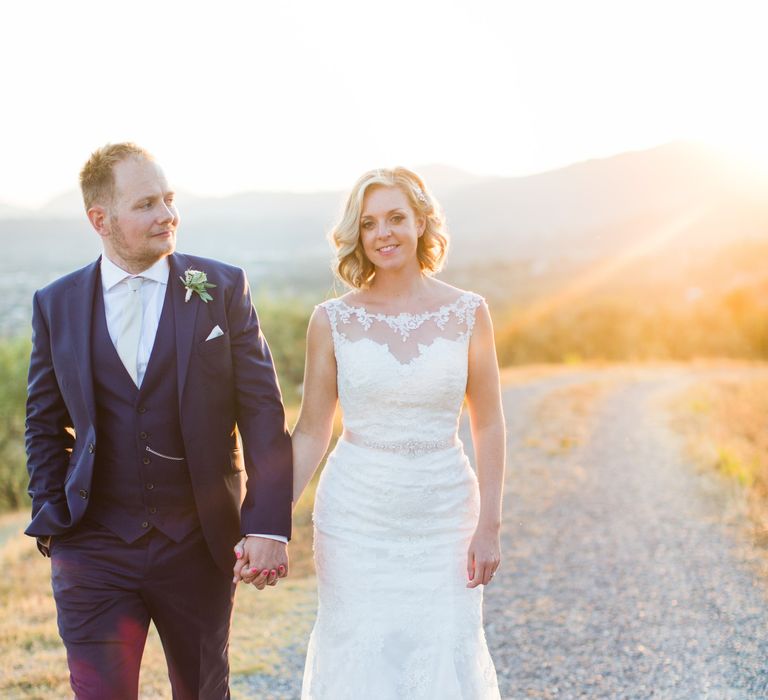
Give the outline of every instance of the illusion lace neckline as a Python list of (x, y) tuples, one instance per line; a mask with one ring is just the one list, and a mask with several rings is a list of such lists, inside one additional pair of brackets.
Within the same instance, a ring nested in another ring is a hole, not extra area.
[(441, 317), (452, 311), (464, 300), (473, 296), (473, 293), (467, 291), (459, 295), (454, 301), (442, 305), (435, 309), (422, 312), (414, 313), (405, 311), (394, 314), (387, 314), (380, 312), (373, 312), (368, 310), (365, 306), (358, 304), (353, 305), (348, 303), (342, 298), (336, 298), (334, 301), (347, 308), (345, 309), (359, 316), (362, 315), (378, 320), (395, 319), (401, 319), (405, 318), (422, 321), (437, 317)]

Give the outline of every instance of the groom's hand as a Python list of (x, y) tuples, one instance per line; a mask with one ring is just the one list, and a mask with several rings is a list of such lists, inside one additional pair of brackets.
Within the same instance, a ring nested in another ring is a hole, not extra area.
[(248, 536), (236, 545), (235, 552), (238, 559), (234, 567), (234, 577), (233, 582), (237, 583), (239, 579), (248, 584), (253, 584), (257, 589), (261, 590), (267, 585), (275, 586), (279, 578), (287, 577), (289, 564), (286, 544), (276, 540), (255, 536)]

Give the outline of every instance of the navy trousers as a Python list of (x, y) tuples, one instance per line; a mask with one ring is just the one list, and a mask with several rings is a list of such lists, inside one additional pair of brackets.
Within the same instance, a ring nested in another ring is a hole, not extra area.
[(87, 521), (66, 534), (53, 537), (51, 545), (52, 583), (57, 609), (59, 631), (66, 647), (72, 688), (78, 700), (137, 700), (140, 665), (150, 622), (155, 622), (164, 649), (174, 700), (200, 699), (219, 700), (229, 697), (228, 642), (234, 593), (232, 578), (216, 567), (199, 528), (178, 544), (154, 529), (132, 544), (128, 544), (100, 525)]

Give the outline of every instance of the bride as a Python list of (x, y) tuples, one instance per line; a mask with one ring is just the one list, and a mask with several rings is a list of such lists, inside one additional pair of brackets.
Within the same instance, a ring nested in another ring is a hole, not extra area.
[[(344, 430), (321, 475), (314, 508), (315, 545), (319, 608), (306, 659), (302, 698), (315, 700), (432, 698), (478, 700), (499, 698), (496, 674), (482, 627), (482, 586), (490, 583), (500, 562), (499, 538), (505, 443), (498, 373), (490, 316), (482, 297), (433, 279), (448, 249), (440, 207), (416, 174), (404, 168), (369, 171), (353, 186), (342, 217), (331, 234), (337, 252), (336, 273), (353, 291), (319, 305), (309, 322), (303, 403), (293, 436), (294, 502), (298, 500), (328, 448), (337, 400), (342, 404)], [(458, 418), (466, 397), (478, 469), (475, 476), (457, 436)]]

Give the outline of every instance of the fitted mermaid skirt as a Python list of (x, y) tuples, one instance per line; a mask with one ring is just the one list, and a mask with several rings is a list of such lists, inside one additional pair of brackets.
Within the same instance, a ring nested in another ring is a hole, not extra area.
[(340, 441), (329, 459), (318, 486), (314, 516), (319, 605), (317, 621), (310, 639), (302, 696), (303, 700), (415, 699), (427, 698), (481, 700), (499, 697), (495, 672), (482, 629), (482, 588), (467, 589), (466, 553), (477, 522), (479, 499), (476, 478), (460, 446), (416, 456), (401, 455)]

